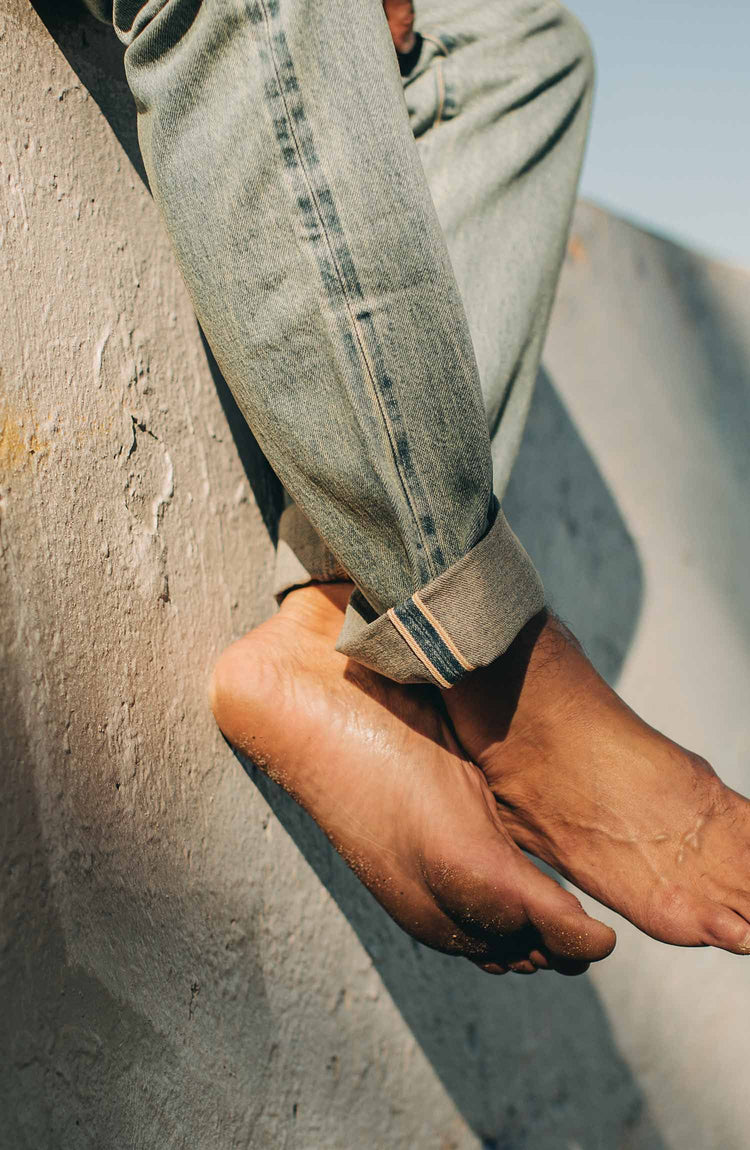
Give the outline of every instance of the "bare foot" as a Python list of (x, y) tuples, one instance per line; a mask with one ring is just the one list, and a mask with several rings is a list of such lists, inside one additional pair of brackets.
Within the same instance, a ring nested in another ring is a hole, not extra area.
[(707, 761), (677, 745), (641, 720), (598, 675), (571, 634), (553, 617), (543, 612), (527, 625), (507, 653), (488, 668), (476, 672), (443, 695), (461, 744), (483, 771), (496, 798), (503, 821), (518, 845), (550, 864), (579, 887), (659, 941), (688, 946), (712, 945), (739, 954), (750, 953), (750, 802), (723, 784)]
[(611, 929), (585, 915), (577, 899), (536, 868), (513, 843), (498, 816), (496, 804), (481, 773), (462, 754), (443, 715), (438, 695), (429, 688), (404, 688), (365, 669), (334, 650), (351, 584), (311, 585), (288, 594), (277, 614), (228, 648), (219, 659), (212, 676), (211, 701), (217, 721), (226, 738), (285, 788), (313, 817), (366, 886), (403, 929), (434, 949), (465, 957), (490, 973), (529, 973), (548, 968), (575, 974), (610, 953), (616, 939)]

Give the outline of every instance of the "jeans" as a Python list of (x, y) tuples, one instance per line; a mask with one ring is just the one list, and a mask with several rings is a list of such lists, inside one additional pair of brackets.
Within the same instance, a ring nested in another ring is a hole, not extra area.
[(591, 45), (577, 20), (555, 0), (415, 0), (420, 51), (402, 74), (380, 0), (86, 0), (126, 44), (125, 69), (137, 106), (140, 144), (148, 177), (201, 325), (240, 409), (289, 496), (280, 524), (275, 594), (314, 579), (350, 578), (355, 584), (336, 649), (397, 681), (450, 686), (503, 653), (524, 624), (545, 604), (541, 580), (499, 506), (524, 428), (569, 228), (588, 125), (593, 79)]

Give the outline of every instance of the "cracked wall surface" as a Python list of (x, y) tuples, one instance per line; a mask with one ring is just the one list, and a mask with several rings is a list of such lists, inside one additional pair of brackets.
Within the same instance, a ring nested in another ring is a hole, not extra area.
[[(726, 955), (669, 952), (619, 925), (621, 946), (592, 979), (494, 980), (412, 943), (388, 920), (305, 816), (265, 778), (242, 768), (216, 731), (204, 694), (210, 666), (223, 645), (271, 613), (270, 576), (279, 492), (220, 379), (197, 326), (144, 181), (118, 43), (102, 25), (9, 0), (0, 16), (2, 163), (0, 379), (0, 624), (4, 800), (0, 810), (0, 1149), (125, 1150), (140, 1148), (340, 1150), (488, 1150), (743, 1149), (749, 1113), (738, 1067), (747, 1065), (744, 972)], [(746, 790), (747, 571), (747, 396), (747, 280), (580, 206), (529, 430), (507, 500), (511, 519), (543, 570), (549, 588), (601, 667), (655, 723), (679, 725)], [(698, 470), (657, 467), (674, 433), (673, 457), (700, 459)], [(687, 616), (708, 620), (686, 640), (678, 623)], [(712, 706), (704, 724), (697, 718), (705, 691)], [(659, 325), (653, 300), (670, 300)], [(721, 1073), (704, 1070), (707, 1048)]]

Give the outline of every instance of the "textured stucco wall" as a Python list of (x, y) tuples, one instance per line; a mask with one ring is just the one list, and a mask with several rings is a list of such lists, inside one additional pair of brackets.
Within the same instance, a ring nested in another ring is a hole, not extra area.
[[(204, 697), (207, 672), (220, 647), (272, 611), (269, 580), (277, 490), (209, 360), (143, 180), (118, 44), (102, 26), (41, 16), (23, 0), (7, 0), (0, 18), (3, 213), (0, 315), (0, 613), (3, 794), (0, 849), (0, 1147), (4, 1150), (149, 1150), (465, 1148), (742, 1150), (750, 1107), (734, 1060), (747, 1066), (747, 970), (723, 955), (668, 951), (623, 929), (617, 954), (590, 979), (494, 979), (412, 944), (384, 915), (298, 809), (262, 777), (248, 778), (215, 729)], [(674, 720), (677, 736), (715, 758), (741, 788), (750, 741), (744, 721), (748, 655), (746, 418), (748, 397), (747, 277), (709, 266), (582, 205), (550, 337), (548, 361), (509, 498), (512, 520), (538, 559), (553, 593), (603, 668), (657, 724)], [(665, 296), (674, 325), (665, 333), (653, 306)], [(735, 340), (709, 338), (720, 318)]]

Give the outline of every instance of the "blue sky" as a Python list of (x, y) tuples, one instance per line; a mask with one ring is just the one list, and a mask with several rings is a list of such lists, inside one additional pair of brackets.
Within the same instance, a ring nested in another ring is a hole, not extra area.
[(588, 29), (594, 46), (598, 72), (594, 115), (581, 185), (581, 194), (704, 252), (750, 269), (750, 0), (628, 0), (566, 0)]

